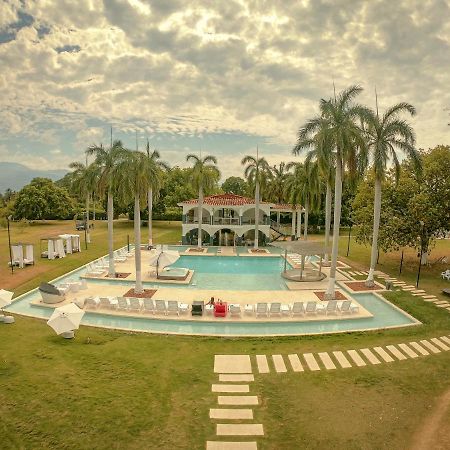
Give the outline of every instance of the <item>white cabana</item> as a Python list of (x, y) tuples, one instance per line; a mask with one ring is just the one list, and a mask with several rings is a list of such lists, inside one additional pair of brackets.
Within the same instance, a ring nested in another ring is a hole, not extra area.
[(155, 250), (151, 253), (149, 262), (150, 266), (156, 267), (156, 271), (157, 277), (159, 269), (162, 269), (174, 263), (179, 259), (179, 255), (178, 251), (164, 250)]
[(75, 252), (79, 252), (81, 251), (80, 240), (80, 236), (77, 234), (63, 234), (58, 236), (61, 238), (65, 244), (65, 251), (67, 254), (71, 254)]
[(34, 251), (33, 244), (25, 243), (15, 243), (11, 245), (12, 262), (13, 266), (18, 266), (22, 268), (26, 265), (34, 265)]
[[(7, 306), (11, 303), (13, 295), (13, 292), (2, 289), (0, 291), (0, 310), (1, 310), (6, 306)], [(0, 316), (0, 322), (7, 323), (13, 323), (14, 321), (14, 317), (10, 316), (5, 316), (5, 315), (1, 313)]]
[(57, 258), (63, 258), (67, 255), (65, 253), (63, 240), (59, 236), (55, 237), (41, 238), (41, 247), (42, 245), (42, 241), (47, 241), (47, 250), (41, 252), (41, 257), (50, 259), (51, 260)]
[(85, 312), (76, 305), (72, 303), (56, 308), (47, 323), (56, 333), (56, 334), (61, 335), (66, 338), (73, 338), (74, 336), (73, 331), (79, 328), (80, 323)]

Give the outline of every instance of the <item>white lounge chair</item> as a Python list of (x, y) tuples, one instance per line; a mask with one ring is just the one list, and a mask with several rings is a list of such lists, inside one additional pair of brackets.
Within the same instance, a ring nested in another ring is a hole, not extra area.
[(231, 316), (241, 316), (241, 308), (239, 304), (230, 304), (229, 307), (229, 311)]
[(150, 298), (144, 298), (143, 305), (143, 311), (146, 312), (150, 312), (154, 314), (155, 312), (155, 305), (152, 299)]
[(99, 303), (98, 302), (96, 298), (92, 297), (87, 297), (84, 304), (86, 308), (93, 309), (97, 309)]
[(269, 316), (276, 315), (282, 316), (281, 315), (281, 303), (277, 302), (275, 303), (271, 303), (270, 305), (269, 312)]
[(128, 310), (128, 302), (126, 298), (124, 297), (119, 297), (117, 298), (118, 304), (118, 309), (121, 310)]
[(350, 313), (351, 314), (359, 311), (359, 307), (356, 305), (352, 305), (352, 301), (350, 300), (344, 300), (346, 301), (342, 301), (341, 306), (340, 304), (339, 310), (341, 313), (342, 314)]
[(111, 302), (109, 298), (107, 297), (100, 297), (99, 300), (99, 306), (100, 308), (111, 309)]
[(246, 304), (244, 308), (244, 311), (246, 315), (253, 315), (254, 311), (254, 306), (251, 304)]
[(256, 308), (256, 317), (260, 316), (258, 315), (263, 315), (267, 317), (268, 313), (268, 307), (267, 303), (257, 303)]
[(330, 314), (337, 314), (338, 309), (337, 308), (337, 300), (331, 300), (327, 303), (325, 311), (327, 315)]
[(179, 305), (179, 309), (180, 313), (185, 314), (183, 313), (188, 313), (189, 311), (189, 305), (185, 303), (181, 303), (180, 301)]
[(129, 310), (131, 311), (135, 311), (140, 312), (142, 308), (142, 306), (139, 298), (131, 297), (129, 299), (128, 297), (129, 305)]
[(179, 315), (180, 311), (179, 305), (178, 301), (170, 300), (168, 302), (167, 308), (167, 312), (168, 314), (172, 314), (174, 313), (178, 315)]
[(305, 313), (304, 303), (302, 302), (295, 302), (292, 307), (292, 316), (300, 315), (304, 315)]
[(306, 305), (305, 313), (308, 314), (317, 314), (317, 302), (312, 301), (308, 301)]
[(156, 312), (158, 313), (167, 314), (167, 309), (166, 302), (163, 300), (155, 300)]
[(289, 316), (291, 312), (291, 308), (289, 304), (281, 304), (281, 314), (285, 316)]

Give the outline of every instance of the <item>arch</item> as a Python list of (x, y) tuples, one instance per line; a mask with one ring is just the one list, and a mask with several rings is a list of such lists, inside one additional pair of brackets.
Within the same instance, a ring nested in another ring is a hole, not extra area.
[[(182, 243), (185, 245), (196, 245), (198, 241), (197, 239), (198, 233), (198, 229), (199, 228), (195, 227), (187, 231), (185, 235), (182, 236)], [(202, 244), (209, 244), (211, 239), (210, 234), (209, 232), (204, 229), (202, 229)]]

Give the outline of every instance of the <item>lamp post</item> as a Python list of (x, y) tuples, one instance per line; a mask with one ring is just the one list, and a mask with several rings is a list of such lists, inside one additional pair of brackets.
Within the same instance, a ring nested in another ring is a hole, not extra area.
[(350, 244), (351, 237), (352, 223), (350, 223), (349, 231), (348, 236), (348, 240), (347, 251), (346, 255), (348, 258), (349, 254)]
[(416, 284), (416, 288), (420, 287), (419, 286), (419, 284), (421, 269), (421, 263), (423, 251), (423, 247), (424, 227), (424, 222), (422, 221), (420, 221), (421, 226), (420, 245), (419, 263), (417, 277)]
[(10, 234), (10, 220), (12, 220), (12, 216), (11, 215), (7, 217), (7, 223), (8, 239), (9, 249), (10, 259), (10, 263), (12, 275), (14, 273), (14, 269), (12, 257), (12, 252)]
[(87, 213), (86, 214), (84, 224), (85, 243), (85, 247), (86, 251), (88, 249), (87, 234), (87, 228), (88, 224)]

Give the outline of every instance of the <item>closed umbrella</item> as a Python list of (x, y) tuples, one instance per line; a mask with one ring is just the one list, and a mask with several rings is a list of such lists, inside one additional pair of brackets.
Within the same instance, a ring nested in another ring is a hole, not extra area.
[(56, 308), (47, 323), (58, 335), (62, 335), (67, 338), (73, 338), (73, 330), (78, 329), (82, 318), (85, 312), (76, 305), (72, 303)]
[[(2, 289), (0, 291), (0, 310), (11, 303), (13, 295), (14, 295), (13, 292)], [(0, 314), (0, 322), (7, 323), (13, 323), (15, 318), (11, 316), (7, 316)]]
[(152, 253), (150, 257), (150, 266), (156, 266), (157, 278), (158, 276), (158, 272), (159, 268), (163, 268), (172, 264), (176, 262), (179, 258), (179, 253), (176, 251), (166, 250), (161, 251), (157, 251)]

